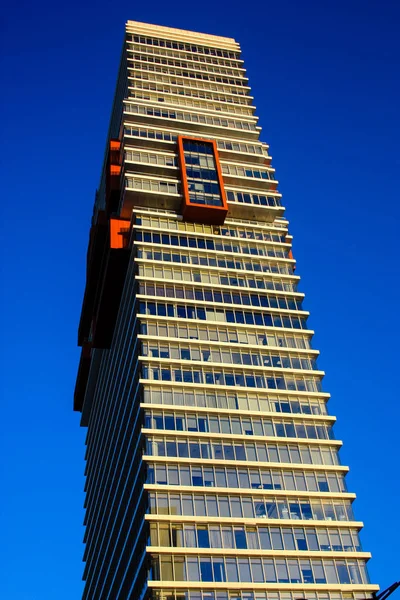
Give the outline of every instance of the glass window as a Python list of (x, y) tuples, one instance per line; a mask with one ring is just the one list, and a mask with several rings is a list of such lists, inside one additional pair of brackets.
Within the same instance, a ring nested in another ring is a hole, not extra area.
[(186, 562), (187, 567), (187, 571), (185, 579), (191, 581), (200, 581), (200, 574), (199, 570), (198, 559), (194, 557), (187, 557)]
[(236, 528), (234, 529), (234, 533), (236, 548), (239, 549), (247, 549), (247, 543), (246, 536), (244, 528)]
[(276, 528), (271, 528), (270, 532), (271, 532), (272, 547), (276, 550), (282, 550), (283, 548), (283, 544), (282, 537), (280, 529)]
[(250, 582), (251, 580), (251, 575), (250, 568), (249, 559), (245, 558), (239, 558), (238, 560), (239, 572), (239, 578), (241, 582)]
[(298, 550), (308, 550), (307, 542), (306, 539), (305, 534), (303, 529), (296, 529), (294, 530), (296, 542)]
[(173, 581), (174, 577), (173, 578), (172, 561), (172, 557), (165, 556), (161, 556), (161, 578), (166, 581)]
[(291, 529), (282, 528), (285, 548), (287, 550), (296, 550), (293, 534)]
[(220, 528), (219, 526), (210, 526), (209, 529), (210, 543), (210, 547), (215, 548), (222, 548), (222, 540)]
[(297, 560), (288, 560), (288, 566), (290, 583), (301, 583), (301, 576), (299, 566)]
[(213, 581), (213, 574), (211, 564), (211, 559), (209, 558), (200, 558), (200, 580), (205, 582), (209, 582)]
[(300, 561), (300, 567), (302, 575), (303, 581), (305, 583), (314, 583), (314, 579), (313, 574), (311, 567), (310, 561)]
[(206, 516), (206, 509), (204, 496), (196, 496), (195, 499), (195, 509), (196, 513), (194, 513), (198, 516)]
[(278, 581), (281, 583), (289, 583), (289, 576), (286, 564), (286, 561), (282, 560), (276, 560), (276, 568)]
[(227, 558), (225, 562), (226, 566), (226, 579), (224, 579), (224, 581), (233, 582), (238, 582), (239, 580), (236, 559), (232, 558)]
[(219, 558), (213, 558), (212, 562), (213, 572), (213, 577), (215, 582), (221, 582), (226, 581), (226, 576), (224, 563), (223, 559)]
[(202, 527), (203, 526), (198, 526), (197, 532), (198, 540), (198, 547), (203, 548), (209, 548), (210, 546), (210, 541), (208, 529), (206, 526)]
[(218, 516), (218, 509), (217, 500), (215, 496), (210, 496), (206, 495), (207, 512), (208, 516)]
[(196, 530), (194, 526), (187, 525), (185, 528), (184, 533), (185, 547), (195, 547), (197, 546), (196, 541)]
[(264, 559), (263, 562), (264, 566), (265, 580), (267, 583), (272, 582), (270, 583), (274, 583), (277, 581), (274, 563), (272, 559)]
[[(256, 583), (262, 583), (264, 582), (264, 578), (261, 559), (251, 558), (250, 561), (251, 565), (252, 577), (252, 581)], [(249, 595), (249, 596), (248, 600), (252, 600), (253, 597)], [(243, 599), (246, 600), (246, 597), (243, 593)]]
[(319, 547), (317, 538), (316, 533), (314, 529), (306, 529), (306, 533), (308, 548), (311, 551), (318, 551)]
[(316, 584), (317, 583), (327, 583), (324, 571), (322, 564), (322, 561), (313, 561), (313, 570)]
[(351, 583), (349, 574), (347, 566), (345, 562), (343, 561), (338, 561), (337, 560), (336, 565), (339, 581), (340, 583), (345, 584), (349, 584)]
[(233, 549), (234, 547), (234, 541), (233, 537), (232, 528), (230, 527), (222, 527), (222, 534), (223, 546), (224, 548)]
[(325, 571), (327, 582), (337, 584), (338, 582), (337, 573), (333, 561), (325, 561)]

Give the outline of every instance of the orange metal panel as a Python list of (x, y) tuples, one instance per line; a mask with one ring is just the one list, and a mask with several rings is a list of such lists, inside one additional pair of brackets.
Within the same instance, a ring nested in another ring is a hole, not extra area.
[(120, 140), (116, 139), (111, 139), (109, 145), (109, 164), (112, 165), (119, 165), (121, 161), (121, 153), (120, 155), (121, 148), (121, 144)]
[[(211, 139), (187, 136), (178, 136), (177, 140), (178, 144), (178, 152), (181, 174), (183, 201), (181, 209), (183, 218), (187, 221), (211, 224), (223, 224), (227, 214), (228, 208), (226, 196), (216, 141)], [(221, 197), (222, 206), (211, 206), (190, 202), (188, 181), (186, 171), (186, 165), (184, 155), (184, 148), (183, 144), (184, 140), (206, 142), (212, 145)]]
[(126, 233), (129, 232), (130, 225), (130, 221), (126, 220), (111, 218), (110, 221), (110, 249), (122, 249), (127, 247)]
[(119, 176), (121, 172), (121, 166), (119, 165), (115, 165), (111, 164), (110, 167), (110, 175), (113, 176)]
[(120, 140), (112, 139), (110, 141), (110, 151), (119, 151), (121, 147), (121, 143)]

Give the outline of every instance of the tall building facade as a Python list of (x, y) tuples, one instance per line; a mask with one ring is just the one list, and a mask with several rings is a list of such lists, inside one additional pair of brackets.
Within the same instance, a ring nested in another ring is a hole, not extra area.
[(100, 184), (95, 200), (87, 258), (87, 279), (79, 330), (79, 343), (82, 347), (74, 403), (87, 429), (84, 600), (297, 600), (351, 600), (371, 597), (378, 587), (370, 583), (365, 565), (371, 555), (360, 547), (359, 532), (363, 524), (352, 515), (353, 492), (345, 487), (348, 468), (340, 463), (341, 442), (333, 436), (334, 417), (327, 410), (329, 395), (322, 387), (323, 372), (317, 366), (318, 351), (314, 347), (291, 248), (292, 242), (267, 144), (262, 141), (239, 44), (232, 39), (128, 21)]

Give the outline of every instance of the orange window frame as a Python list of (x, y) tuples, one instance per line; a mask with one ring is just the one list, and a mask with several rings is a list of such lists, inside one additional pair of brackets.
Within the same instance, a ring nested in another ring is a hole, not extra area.
[[(219, 157), (216, 140), (197, 137), (179, 135), (177, 139), (178, 147), (178, 153), (181, 176), (183, 199), (181, 209), (182, 215), (184, 220), (194, 222), (209, 224), (223, 224), (228, 212), (228, 207)], [(196, 141), (210, 144), (212, 146), (221, 198), (221, 206), (214, 206), (195, 203), (190, 201), (189, 190), (184, 153), (184, 140), (192, 141)]]

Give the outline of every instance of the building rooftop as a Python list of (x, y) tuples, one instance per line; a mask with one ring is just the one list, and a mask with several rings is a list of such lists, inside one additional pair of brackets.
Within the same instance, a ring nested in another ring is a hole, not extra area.
[(128, 20), (126, 24), (126, 31), (129, 33), (137, 33), (145, 35), (153, 36), (158, 34), (164, 38), (169, 38), (173, 40), (177, 40), (183, 42), (195, 42), (206, 45), (214, 44), (217, 47), (221, 47), (235, 51), (240, 51), (240, 45), (232, 38), (225, 37), (173, 28), (151, 24)]

